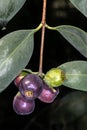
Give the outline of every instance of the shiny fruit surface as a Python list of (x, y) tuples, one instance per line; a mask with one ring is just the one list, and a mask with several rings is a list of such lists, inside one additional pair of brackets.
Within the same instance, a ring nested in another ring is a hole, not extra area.
[(20, 81), (29, 73), (23, 72), (22, 72), (15, 78), (14, 83), (18, 88), (19, 86)]
[(57, 90), (49, 88), (49, 87), (45, 82), (43, 85), (43, 89), (41, 93), (38, 98), (40, 100), (45, 103), (52, 103), (55, 99), (59, 93), (59, 87)]
[(35, 102), (33, 101), (29, 101), (28, 103), (20, 93), (19, 91), (14, 98), (13, 101), (13, 108), (16, 113), (20, 115), (26, 115), (31, 114), (34, 110), (35, 106)]
[(22, 79), (24, 80), (21, 80), (19, 87), (19, 90), (22, 95), (23, 95), (26, 100), (33, 100), (39, 96), (42, 90), (43, 81), (42, 80), (38, 75), (32, 74), (30, 74), (26, 76)]

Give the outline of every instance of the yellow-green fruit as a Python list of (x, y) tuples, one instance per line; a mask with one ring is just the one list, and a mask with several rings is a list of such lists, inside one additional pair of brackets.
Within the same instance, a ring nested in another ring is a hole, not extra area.
[(50, 87), (57, 87), (63, 84), (65, 77), (65, 76), (62, 70), (57, 68), (52, 68), (52, 69), (48, 71), (45, 75), (44, 80)]

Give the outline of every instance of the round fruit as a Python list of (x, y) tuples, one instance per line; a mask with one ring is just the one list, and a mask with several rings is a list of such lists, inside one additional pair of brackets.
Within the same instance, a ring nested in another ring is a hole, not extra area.
[(49, 88), (49, 87), (45, 82), (43, 85), (43, 89), (41, 93), (38, 98), (40, 100), (43, 102), (48, 103), (52, 103), (55, 99), (59, 93), (59, 87), (57, 90)]
[(23, 72), (22, 72), (15, 78), (14, 83), (18, 88), (19, 86), (20, 81), (29, 73)]
[(24, 77), (21, 81), (19, 85), (19, 90), (26, 100), (33, 100), (39, 96), (42, 90), (42, 86), (43, 84), (42, 80), (38, 75), (32, 74), (28, 74), (28, 75)]
[(52, 69), (48, 71), (45, 75), (44, 80), (50, 87), (57, 87), (63, 84), (65, 77), (65, 76), (62, 70), (57, 68), (52, 68)]
[(13, 101), (13, 108), (16, 113), (20, 115), (26, 115), (30, 114), (34, 111), (35, 105), (35, 101), (34, 100), (32, 101), (28, 101), (28, 103), (20, 93), (19, 91), (14, 98)]

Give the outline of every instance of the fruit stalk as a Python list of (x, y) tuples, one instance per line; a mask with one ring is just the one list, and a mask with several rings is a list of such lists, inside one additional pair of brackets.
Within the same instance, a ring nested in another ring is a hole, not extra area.
[(46, 8), (47, 0), (43, 0), (43, 5), (42, 18), (42, 22), (41, 22), (42, 24), (42, 28), (41, 41), (40, 54), (39, 68), (39, 74), (41, 74), (43, 70), (42, 71), (43, 67), (43, 57), (44, 43), (45, 32), (46, 20)]

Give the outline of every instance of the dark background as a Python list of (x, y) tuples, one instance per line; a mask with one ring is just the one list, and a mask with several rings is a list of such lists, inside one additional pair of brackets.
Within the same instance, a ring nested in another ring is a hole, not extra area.
[[(72, 92), (79, 92), (75, 90), (72, 90), (63, 86), (61, 86), (59, 96), (58, 96), (53, 104), (47, 104), (40, 102), (37, 98), (36, 101), (36, 105), (35, 110), (31, 115), (23, 116), (17, 115), (13, 110), (12, 105), (13, 99), (18, 90), (15, 86), (13, 82), (8, 86), (8, 88), (7, 89), (3, 91), (0, 95), (0, 129), (5, 130), (3, 129), (16, 130), (20, 129), (23, 130), (33, 129), (48, 130), (68, 130), (67, 125), (64, 125), (64, 121), (65, 120), (61, 120), (59, 124), (52, 124), (51, 121), (52, 118), (50, 113), (54, 113), (55, 106), (57, 103), (57, 107), (62, 98), (71, 93)], [(57, 67), (59, 65), (69, 61), (78, 60), (86, 60), (86, 58), (82, 56), (79, 52), (64, 39), (58, 32), (46, 29), (45, 40), (44, 52), (44, 56), (43, 69), (44, 73), (53, 67)], [(87, 19), (67, 0), (47, 0), (47, 24), (50, 26), (67, 25), (71, 25), (76, 26), (84, 30), (85, 31), (87, 31)], [(13, 31), (21, 29), (30, 29), (35, 28), (40, 24), (42, 15), (42, 0), (27, 0), (25, 4), (21, 9), (15, 16), (7, 25), (5, 30), (1, 30), (0, 33), (0, 37), (2, 37), (7, 34)], [(34, 41), (34, 50), (33, 54), (29, 63), (26, 67), (34, 71), (38, 71), (39, 61), (40, 44), (41, 36), (41, 30), (39, 30), (36, 34), (35, 32)], [(71, 122), (69, 124), (70, 127), (69, 130), (73, 130), (77, 129), (80, 130), (80, 129), (76, 123), (77, 118), (75, 118), (75, 120)], [(82, 129), (86, 130), (87, 128), (87, 127), (83, 128), (82, 124)], [(65, 124), (68, 124), (67, 120), (66, 119)], [(83, 95), (84, 91), (80, 93)], [(83, 124), (85, 124), (84, 122), (83, 120)], [(77, 100), (79, 100), (78, 97)], [(69, 103), (71, 103), (70, 100)]]

